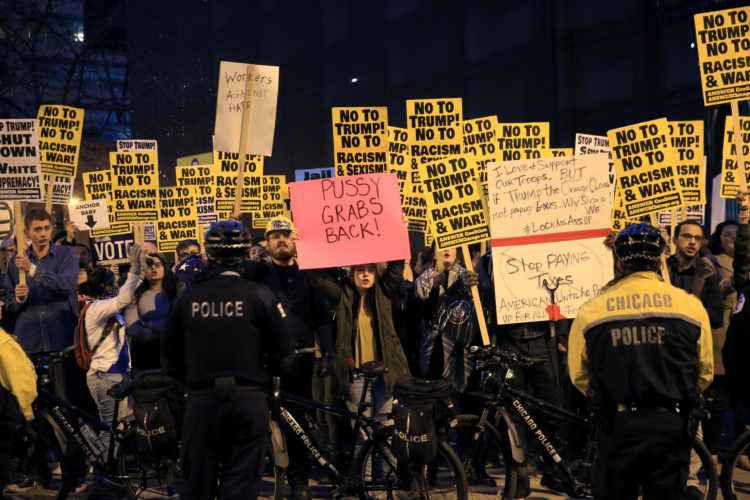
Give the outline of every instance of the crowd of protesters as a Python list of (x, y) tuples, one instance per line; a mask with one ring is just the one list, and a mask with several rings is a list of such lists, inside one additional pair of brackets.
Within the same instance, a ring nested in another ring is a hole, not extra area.
[[(403, 373), (429, 378), (446, 377), (452, 382), (457, 405), (470, 412), (477, 402), (464, 395), (478, 385), (478, 373), (468, 347), (482, 343), (476, 314), (486, 315), (491, 344), (544, 361), (520, 372), (515, 383), (542, 399), (577, 411), (582, 405), (566, 371), (570, 321), (550, 315), (550, 321), (497, 326), (495, 315), (492, 254), (478, 244), (470, 246), (471, 271), (464, 265), (461, 252), (426, 247), (413, 250), (413, 259), (321, 270), (300, 271), (296, 263), (296, 230), (292, 221), (279, 216), (248, 246), (241, 275), (244, 280), (268, 287), (283, 307), (294, 347), (317, 347), (314, 357), (296, 357), (283, 383), (285, 390), (331, 404), (356, 408), (362, 384), (354, 368), (371, 360), (386, 360), (390, 370), (372, 386), (368, 395), (374, 414), (389, 414), (394, 382)], [(75, 224), (69, 223), (55, 236), (51, 216), (42, 209), (30, 209), (25, 216), (27, 251), (19, 253), (13, 237), (0, 243), (2, 328), (17, 339), (17, 345), (0, 330), (0, 384), (16, 397), (22, 417), (32, 419), (29, 406), (35, 391), (30, 382), (12, 383), (6, 375), (7, 367), (19, 365), (21, 349), (28, 354), (70, 347), (83, 303), (94, 301), (89, 312), (89, 342), (96, 342), (111, 317), (123, 323), (97, 352), (87, 373), (69, 361), (54, 367), (52, 384), (58, 397), (97, 412), (102, 419), (111, 419), (112, 407), (105, 392), (137, 371), (159, 368), (166, 323), (173, 303), (209, 267), (199, 241), (183, 240), (174, 254), (162, 254), (149, 242), (130, 249), (127, 265), (97, 267)], [(699, 223), (678, 223), (673, 232), (675, 251), (666, 261), (671, 284), (699, 298), (707, 312), (712, 331), (715, 377), (704, 394), (709, 411), (701, 426), (703, 439), (716, 460), (730, 416), (735, 434), (750, 425), (750, 397), (744, 384), (749, 344), (740, 337), (749, 327), (744, 311), (750, 267), (750, 234), (746, 196), (739, 194), (740, 219), (723, 221), (708, 239)], [(27, 467), (14, 455), (8, 425), (0, 429), (0, 486), (9, 478), (8, 492), (18, 492), (49, 483), (50, 474)], [(291, 438), (288, 477), (294, 499), (312, 498), (308, 485), (310, 462), (303, 445)], [(350, 431), (333, 417), (320, 415), (337, 462), (346, 460), (343, 444)], [(527, 457), (518, 474), (522, 483), (537, 473), (538, 459), (533, 437), (522, 435)], [(78, 489), (98, 493), (108, 488), (95, 472)], [(469, 288), (478, 285), (484, 310), (476, 312)], [(738, 347), (722, 355), (725, 340)], [(750, 469), (748, 457), (741, 457), (740, 466)], [(557, 421), (549, 424), (564, 434)]]

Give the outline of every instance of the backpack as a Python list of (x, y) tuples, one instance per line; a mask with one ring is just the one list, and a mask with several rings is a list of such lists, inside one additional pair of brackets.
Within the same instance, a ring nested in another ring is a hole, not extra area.
[(108, 320), (100, 337), (96, 344), (92, 347), (89, 346), (85, 322), (85, 313), (93, 301), (87, 301), (80, 312), (79, 319), (74, 331), (74, 342), (75, 348), (74, 353), (77, 365), (83, 370), (88, 370), (95, 352), (114, 329), (117, 322), (114, 316)]
[(428, 380), (402, 374), (397, 380), (394, 389), (394, 398), (393, 413), (394, 425), (393, 448), (398, 460), (416, 465), (427, 464), (436, 458), (438, 441), (446, 438), (450, 429), (450, 422), (453, 417), (453, 406), (451, 398), (452, 386), (448, 379)]
[(158, 370), (147, 370), (136, 374), (132, 382), (133, 411), (135, 416), (135, 427), (136, 447), (139, 453), (143, 453), (163, 456), (178, 457), (179, 429), (181, 429), (185, 403), (183, 386)]

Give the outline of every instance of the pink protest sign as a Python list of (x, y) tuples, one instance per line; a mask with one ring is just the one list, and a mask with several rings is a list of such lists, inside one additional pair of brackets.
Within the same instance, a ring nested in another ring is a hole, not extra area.
[(289, 183), (293, 221), (301, 236), (297, 239), (298, 262), (300, 269), (311, 269), (381, 262), (408, 258), (410, 254), (407, 226), (403, 224), (398, 180), (395, 173), (378, 173)]

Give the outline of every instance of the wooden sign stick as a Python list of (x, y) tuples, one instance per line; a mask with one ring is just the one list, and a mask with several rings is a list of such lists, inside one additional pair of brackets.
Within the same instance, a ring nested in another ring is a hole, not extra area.
[[(671, 284), (669, 273), (666, 260), (666, 256), (663, 252), (661, 258), (662, 265), (661, 274), (663, 279), (666, 283)], [(656, 213), (651, 213), (650, 216), (651, 223), (654, 227), (658, 228), (658, 219)]]
[(238, 165), (237, 182), (235, 194), (235, 198), (232, 215), (238, 219), (236, 220), (241, 220), (241, 206), (244, 176), (244, 165), (247, 154), (248, 139), (250, 132), (250, 122), (251, 108), (249, 104), (253, 86), (251, 82), (251, 78), (246, 77), (246, 81), (244, 97), (244, 108), (241, 127), (241, 132)]
[(52, 214), (52, 206), (54, 186), (55, 186), (56, 175), (50, 173), (50, 183), (49, 181), (45, 205), (45, 209), (48, 213)]
[[(17, 253), (25, 253), (26, 249), (26, 241), (24, 216), (21, 203), (19, 202), (14, 202), (14, 213), (15, 225), (16, 239)], [(18, 268), (19, 276), (19, 284), (26, 284), (26, 274), (25, 270)]]
[[(490, 342), (484, 313), (479, 295), (478, 286), (472, 286), (471, 291), (482, 340), (484, 346), (490, 345)], [(462, 245), (462, 249), (465, 267), (468, 271), (474, 271), (471, 255), (468, 245)]]
[(734, 132), (734, 141), (736, 152), (737, 166), (737, 170), (739, 177), (739, 189), (746, 192), (747, 188), (746, 174), (744, 166), (744, 158), (742, 146), (740, 119), (739, 111), (737, 101), (731, 101), (731, 109)]

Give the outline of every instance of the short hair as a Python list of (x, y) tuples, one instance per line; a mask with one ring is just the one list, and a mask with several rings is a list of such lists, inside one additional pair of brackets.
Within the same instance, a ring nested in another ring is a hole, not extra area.
[(200, 250), (200, 244), (197, 240), (191, 239), (184, 239), (179, 242), (176, 248), (176, 251), (178, 255), (181, 251), (190, 246), (197, 246)]
[(88, 254), (91, 255), (91, 252), (88, 246), (84, 244), (78, 243), (71, 245), (74, 248), (81, 248), (85, 249)]
[(717, 225), (714, 231), (711, 236), (709, 247), (710, 252), (714, 255), (718, 255), (724, 253), (724, 250), (721, 244), (721, 234), (724, 228), (732, 225), (739, 226), (738, 221), (731, 219), (729, 219), (724, 221)]
[(33, 208), (26, 213), (24, 217), (24, 223), (27, 228), (30, 226), (33, 221), (48, 221), (52, 222), (52, 218), (50, 214), (44, 209), (40, 208)]
[(679, 236), (681, 228), (686, 225), (694, 225), (700, 228), (702, 236), (706, 236), (703, 233), (703, 228), (701, 224), (694, 220), (686, 220), (681, 222), (675, 226), (675, 230), (674, 233), (675, 237)]

